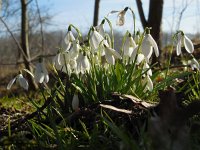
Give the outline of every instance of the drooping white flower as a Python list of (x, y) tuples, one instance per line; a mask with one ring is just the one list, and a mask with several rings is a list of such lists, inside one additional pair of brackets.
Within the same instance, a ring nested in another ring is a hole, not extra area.
[(100, 45), (100, 44), (104, 39), (102, 35), (95, 30), (94, 29), (93, 27), (91, 33), (90, 38), (90, 42), (91, 48), (93, 53), (97, 51)]
[(137, 46), (134, 40), (133, 39), (133, 38), (129, 32), (127, 39), (126, 37), (126, 39), (123, 50), (123, 56), (127, 57), (131, 57), (131, 55), (133, 51), (136, 47)]
[(195, 69), (200, 70), (200, 65), (198, 61), (194, 58), (193, 59), (188, 61), (188, 65), (190, 65), (193, 71)]
[(74, 40), (72, 43), (72, 46), (70, 50), (69, 51), (70, 59), (76, 59), (78, 57), (79, 51), (81, 48), (79, 44), (79, 41), (78, 40)]
[(71, 26), (69, 26), (68, 31), (64, 39), (64, 41), (67, 47), (66, 46), (66, 51), (70, 49), (72, 43), (75, 39), (75, 38), (71, 30)]
[(146, 75), (145, 79), (146, 85), (145, 89), (151, 91), (153, 90), (153, 83), (149, 75)]
[(144, 38), (142, 42), (141, 49), (142, 49), (142, 53), (143, 53), (145, 57), (147, 62), (149, 62), (149, 60), (152, 54), (153, 51), (153, 49), (157, 58), (159, 56), (159, 52), (158, 47), (155, 41), (151, 35), (149, 34), (151, 33), (147, 33)]
[(123, 26), (125, 22), (125, 15), (128, 9), (128, 7), (126, 7), (122, 10), (118, 11), (119, 10), (114, 10), (107, 14), (107, 16), (111, 15), (112, 14), (118, 13), (117, 16), (117, 18), (116, 25)]
[(116, 24), (120, 26), (123, 26), (125, 22), (125, 15), (128, 9), (128, 7), (125, 8), (125, 9), (119, 12), (117, 16), (117, 20)]
[(21, 73), (18, 75), (9, 82), (7, 86), (7, 90), (9, 90), (11, 88), (15, 81), (18, 82), (20, 86), (26, 90), (28, 90), (28, 87), (29, 85), (27, 81), (23, 76)]
[(101, 36), (102, 34), (102, 37), (105, 37), (105, 32), (104, 27), (105, 19), (103, 19), (100, 25), (99, 25), (95, 27), (96, 31), (100, 33)]
[(105, 56), (106, 60), (109, 64), (114, 65), (115, 63), (115, 59), (122, 59), (121, 55), (115, 50), (111, 48), (106, 46), (107, 45), (104, 45), (105, 49)]
[(137, 61), (136, 64), (139, 65), (145, 58), (145, 56), (143, 54), (139, 53), (137, 57)]
[(41, 61), (37, 63), (36, 66), (35, 73), (34, 71), (34, 76), (36, 83), (44, 83), (42, 82), (48, 83), (49, 79), (48, 71), (47, 70), (45, 66), (44, 61)]
[(76, 70), (78, 74), (80, 73), (84, 74), (85, 72), (90, 70), (90, 63), (86, 55), (84, 53), (84, 55), (81, 53), (79, 53), (79, 55), (77, 59), (77, 70)]
[(60, 70), (61, 68), (61, 64), (62, 66), (61, 61), (61, 55), (62, 55), (60, 51), (58, 54), (57, 53), (55, 57), (54, 57), (52, 62), (56, 69)]
[[(138, 51), (138, 45), (137, 44), (135, 48), (132, 48), (133, 50), (132, 50), (132, 53), (130, 57), (130, 64), (132, 64), (135, 60), (137, 54), (137, 51)], [(138, 64), (137, 62), (136, 62)], [(137, 56), (138, 57), (138, 56)], [(138, 58), (137, 59), (138, 59)]]
[(192, 41), (182, 32), (178, 34), (178, 40), (176, 48), (177, 57), (178, 56), (180, 55), (182, 51), (181, 52), (181, 47), (183, 44), (185, 48), (188, 53), (193, 53), (194, 49), (194, 47)]
[(79, 100), (78, 95), (79, 94), (75, 93), (72, 100), (72, 109), (75, 111), (79, 110)]

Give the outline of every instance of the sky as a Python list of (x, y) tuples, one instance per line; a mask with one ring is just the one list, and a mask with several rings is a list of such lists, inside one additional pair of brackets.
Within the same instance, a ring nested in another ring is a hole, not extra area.
[[(69, 24), (72, 24), (79, 28), (83, 32), (87, 32), (91, 26), (93, 22), (94, 0), (39, 0), (39, 8), (48, 8), (49, 13), (53, 16), (49, 30), (66, 30)], [(177, 29), (177, 24), (181, 12), (184, 7), (187, 6), (183, 14), (180, 25), (180, 29), (187, 33), (196, 33), (200, 32), (200, 0), (164, 0), (164, 7), (162, 25), (162, 29), (167, 32), (170, 32)], [(110, 11), (115, 10), (121, 10), (128, 6), (133, 9), (136, 16), (136, 28), (142, 31), (142, 27), (140, 21), (135, 0), (100, 0), (99, 19), (99, 23)], [(116, 21), (117, 15), (108, 16), (113, 24), (113, 28), (121, 32), (126, 32), (126, 30), (133, 31), (133, 26), (132, 17), (130, 11), (126, 16), (126, 20), (125, 25), (120, 27), (115, 25)], [(148, 8), (149, 0), (142, 0), (145, 14), (147, 16), (148, 12)]]

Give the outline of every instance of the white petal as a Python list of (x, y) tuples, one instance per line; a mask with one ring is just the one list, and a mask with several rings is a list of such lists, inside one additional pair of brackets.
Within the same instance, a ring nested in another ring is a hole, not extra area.
[(42, 83), (43, 82), (45, 77), (44, 74), (45, 73), (40, 73), (42, 72), (35, 74), (35, 82), (38, 83)]
[(143, 61), (145, 56), (144, 55), (140, 53), (139, 55), (138, 53), (137, 59), (137, 63), (138, 65)]
[(176, 51), (178, 57), (181, 53), (181, 48), (182, 42), (181, 41), (181, 37), (179, 37), (178, 40), (177, 46), (176, 47)]
[(11, 90), (10, 89), (16, 80), (16, 77), (14, 78), (9, 82), (7, 86), (7, 90)]
[(47, 83), (49, 82), (49, 75), (47, 74), (45, 74), (44, 82)]
[(133, 49), (130, 59), (130, 62), (133, 62), (135, 59), (137, 53), (138, 45)]
[(26, 90), (28, 90), (28, 83), (26, 79), (22, 76), (22, 75), (18, 77), (17, 81), (19, 82), (20, 86), (24, 88)]
[(130, 43), (131, 47), (135, 48), (137, 45), (133, 38), (134, 37), (130, 37)]
[(147, 39), (147, 37), (146, 35), (143, 41), (141, 46), (142, 52), (147, 59), (148, 62), (152, 54), (152, 47), (150, 43)]
[(72, 109), (74, 110), (78, 110), (79, 108), (79, 99), (77, 94), (74, 94), (72, 101)]
[(110, 51), (108, 52), (112, 54), (110, 55), (112, 55), (116, 58), (118, 59), (122, 59), (121, 55), (115, 50), (111, 48), (107, 47), (106, 50), (106, 51)]
[(124, 54), (122, 55), (126, 56), (129, 56), (130, 58), (129, 53), (130, 44), (129, 37), (127, 37), (125, 43), (124, 42), (124, 47), (123, 51), (124, 49)]
[(194, 49), (193, 43), (192, 42), (188, 37), (184, 35), (184, 40), (183, 40), (185, 48), (186, 49), (188, 53), (193, 53)]
[(87, 56), (83, 56), (82, 65), (83, 68), (88, 71), (90, 68), (90, 64), (88, 59)]
[(150, 77), (147, 75), (146, 77), (147, 83), (147, 87), (149, 91), (152, 91), (153, 89), (153, 83)]
[(117, 17), (117, 23), (116, 24), (120, 26), (124, 25), (125, 21), (125, 15), (126, 11), (122, 10), (121, 13), (120, 11)]
[(109, 64), (114, 65), (115, 63), (115, 59), (111, 52), (107, 50), (105, 52), (105, 56), (106, 60)]
[(147, 34), (148, 38), (150, 42), (153, 47), (156, 57), (160, 56), (159, 55), (159, 52), (157, 44), (153, 38), (150, 34)]
[(68, 31), (64, 39), (64, 40), (66, 44), (67, 45), (73, 41), (75, 40), (75, 36), (74, 38), (72, 31)]
[(93, 50), (94, 51), (96, 51), (98, 48), (101, 41), (103, 41), (104, 38), (96, 31), (92, 31), (90, 39), (90, 43)]
[(101, 35), (103, 36), (101, 37), (105, 37), (105, 31), (103, 25), (104, 24), (100, 24), (100, 25), (95, 27), (96, 29), (100, 34)]

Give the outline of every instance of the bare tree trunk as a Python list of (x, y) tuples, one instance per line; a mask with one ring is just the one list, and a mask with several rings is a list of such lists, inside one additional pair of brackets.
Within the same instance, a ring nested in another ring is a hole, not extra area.
[[(136, 0), (137, 5), (139, 13), (143, 28), (145, 29), (147, 27), (152, 27), (151, 34), (155, 40), (157, 42), (160, 53), (162, 52), (160, 51), (161, 45), (161, 41), (160, 37), (161, 29), (161, 23), (162, 19), (163, 5), (164, 1), (162, 0), (150, 0), (149, 6), (149, 10), (148, 19), (145, 19), (144, 13), (141, 0)], [(156, 58), (155, 54), (154, 53), (152, 60), (152, 63), (157, 63), (155, 62), (160, 60)]]
[[(27, 58), (28, 59), (24, 58), (24, 62), (25, 68), (32, 72), (33, 72), (33, 68), (31, 67), (30, 60), (29, 42), (28, 35), (28, 31), (29, 31), (28, 27), (28, 23), (27, 6), (27, 1), (25, 0), (21, 0), (21, 46)], [(29, 85), (30, 89), (34, 90), (38, 88), (37, 87), (36, 83), (35, 83), (33, 78), (28, 74), (27, 73), (27, 78), (29, 82)]]
[(100, 0), (95, 0), (94, 14), (93, 22), (93, 26), (97, 26), (98, 24), (99, 10), (99, 8)]

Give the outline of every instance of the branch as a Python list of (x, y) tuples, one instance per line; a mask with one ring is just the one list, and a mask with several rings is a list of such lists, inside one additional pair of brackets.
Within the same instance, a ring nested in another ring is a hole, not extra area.
[(42, 41), (41, 40), (42, 44), (42, 51), (44, 54), (44, 35), (43, 28), (42, 19), (39, 7), (38, 2), (39, 1), (35, 0), (38, 14), (39, 18), (40, 25), (40, 29)]
[(146, 26), (147, 27), (148, 22), (146, 21), (143, 9), (141, 0), (136, 0), (137, 7), (139, 12), (140, 19), (143, 27), (144, 30)]
[(27, 62), (29, 62), (29, 60), (23, 50), (23, 49), (20, 44), (17, 40), (12, 32), (9, 28), (5, 21), (1, 18), (3, 17), (0, 17), (0, 21), (3, 23), (7, 30), (10, 34), (16, 44), (18, 48), (21, 52)]

